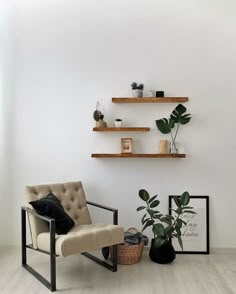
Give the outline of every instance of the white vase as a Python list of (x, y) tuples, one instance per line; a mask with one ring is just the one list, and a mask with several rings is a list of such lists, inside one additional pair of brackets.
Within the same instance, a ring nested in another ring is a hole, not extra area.
[(122, 121), (114, 121), (115, 127), (117, 128), (121, 128), (122, 124)]
[(133, 89), (133, 97), (138, 98), (142, 98), (143, 96), (143, 90), (139, 89), (135, 89), (134, 91)]
[(179, 152), (178, 147), (178, 143), (176, 142), (173, 143), (173, 140), (170, 144), (170, 146), (169, 153), (172, 154), (178, 154)]

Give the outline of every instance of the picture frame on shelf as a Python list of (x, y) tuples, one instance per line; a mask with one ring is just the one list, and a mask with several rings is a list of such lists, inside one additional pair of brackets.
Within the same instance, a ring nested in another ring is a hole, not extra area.
[[(186, 215), (186, 219), (182, 218), (187, 224), (182, 226), (181, 231), (184, 250), (182, 251), (178, 243), (179, 242), (172, 238), (172, 244), (174, 247), (177, 254), (210, 254), (209, 239), (209, 196), (190, 196), (190, 201), (189, 206), (194, 207), (193, 211), (197, 214)], [(176, 213), (172, 210), (177, 208), (173, 195), (169, 195), (169, 215)]]
[(132, 153), (132, 138), (121, 138), (121, 153), (124, 154), (128, 154)]

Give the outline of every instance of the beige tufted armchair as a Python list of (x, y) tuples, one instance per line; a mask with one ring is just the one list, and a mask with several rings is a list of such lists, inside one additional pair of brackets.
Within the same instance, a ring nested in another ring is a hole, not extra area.
[[(81, 182), (70, 182), (70, 183), (46, 185), (34, 186), (26, 186), (25, 193), (27, 203), (27, 207), (21, 207), (22, 227), (22, 266), (37, 278), (41, 282), (52, 291), (56, 291), (56, 257), (65, 257), (82, 253), (96, 262), (114, 272), (117, 272), (117, 244), (122, 243), (124, 239), (124, 229), (118, 225), (118, 210), (91, 202), (86, 200), (84, 190)], [(75, 226), (66, 234), (58, 236), (55, 232), (55, 220), (38, 214), (36, 212), (28, 202), (37, 200), (49, 194), (53, 193), (60, 201), (67, 214), (74, 220)], [(50, 282), (43, 277), (31, 267), (27, 263), (27, 249), (32, 249), (50, 255)], [(87, 205), (92, 205), (113, 212), (113, 224), (92, 224), (90, 214)], [(100, 249), (104, 247), (109, 247), (112, 246), (112, 265), (86, 252)], [(26, 237), (26, 214), (28, 215), (29, 221), (32, 244), (27, 244)]]

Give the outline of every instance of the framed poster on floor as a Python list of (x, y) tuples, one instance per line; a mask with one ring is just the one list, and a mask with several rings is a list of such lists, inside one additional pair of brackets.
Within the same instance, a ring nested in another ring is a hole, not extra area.
[[(209, 247), (209, 196), (190, 196), (190, 201), (188, 206), (193, 207), (193, 211), (197, 214), (183, 214), (182, 218), (187, 224), (182, 226), (181, 230), (183, 245), (183, 251), (182, 251), (177, 239), (175, 238), (172, 239), (172, 243), (177, 253), (182, 254), (210, 254)], [(169, 214), (173, 215), (176, 213), (172, 210), (177, 208), (172, 194), (169, 198)]]

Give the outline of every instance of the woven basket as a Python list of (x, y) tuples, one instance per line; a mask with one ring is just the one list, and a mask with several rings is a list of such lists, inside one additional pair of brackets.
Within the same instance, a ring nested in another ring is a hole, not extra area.
[[(117, 258), (118, 264), (127, 265), (129, 265), (137, 263), (141, 261), (144, 246), (144, 242), (141, 243), (137, 245), (129, 245), (125, 243), (121, 244), (118, 244), (118, 256)], [(134, 231), (135, 233), (139, 231), (138, 230), (134, 228), (129, 228), (127, 231), (129, 232)]]

